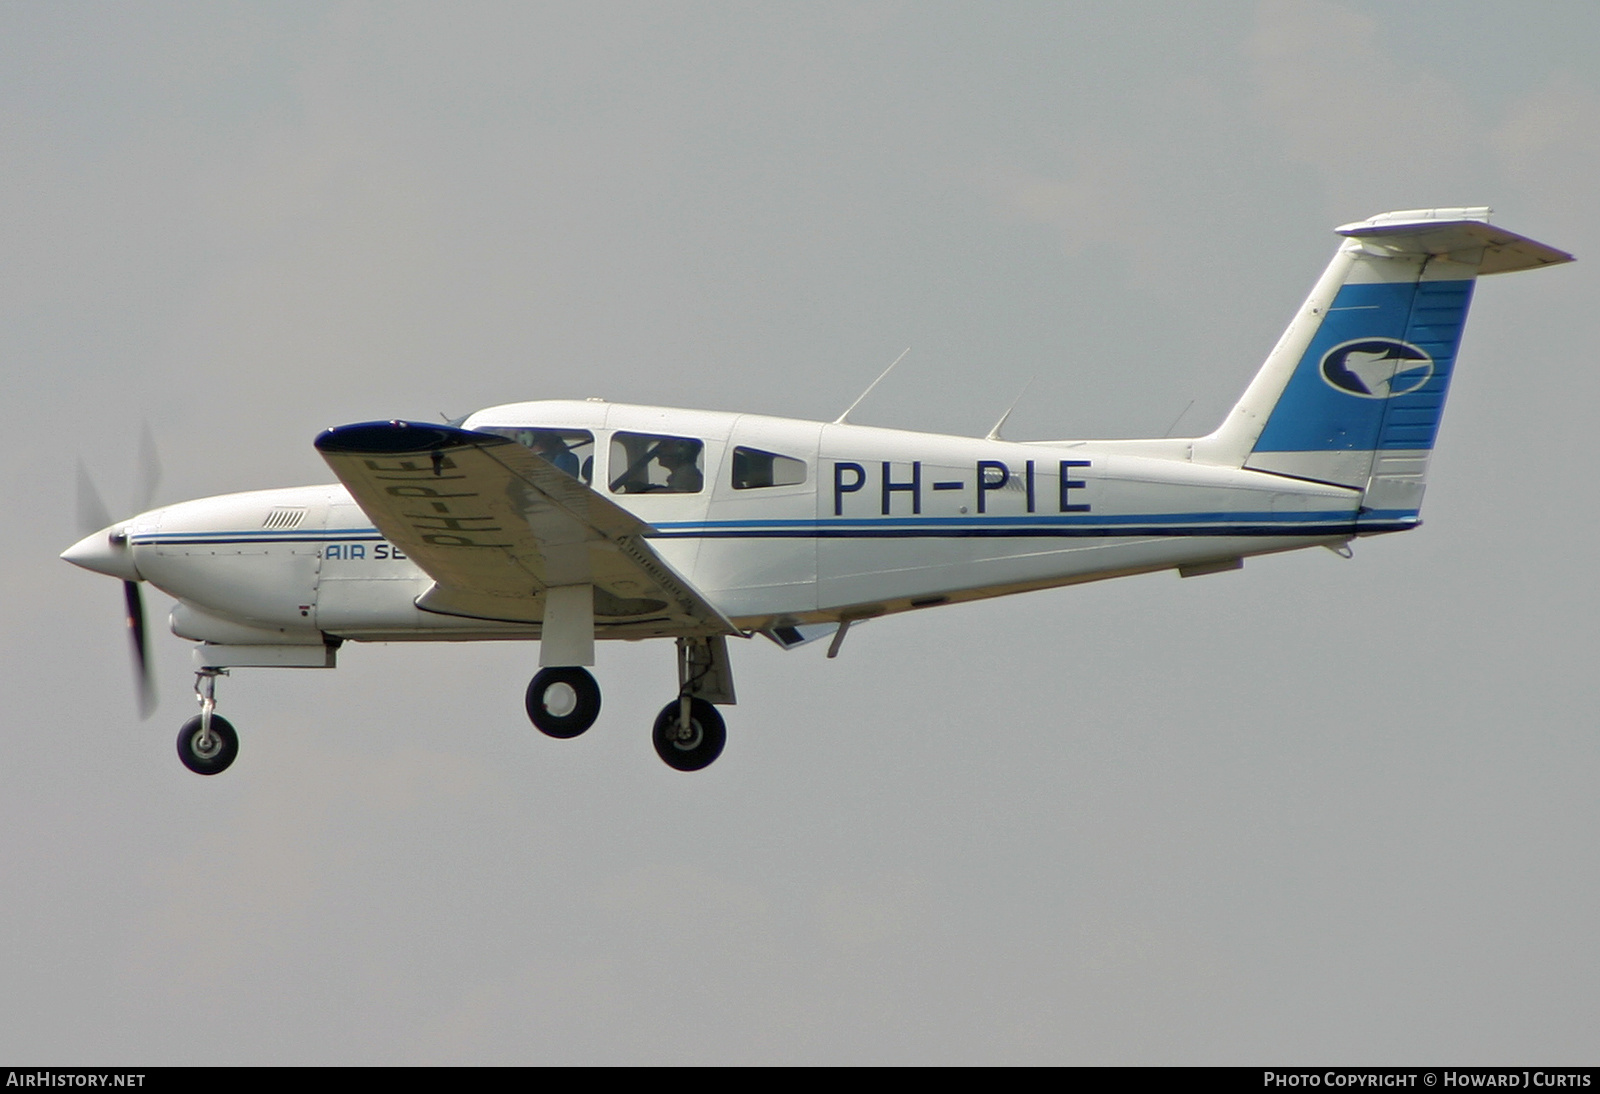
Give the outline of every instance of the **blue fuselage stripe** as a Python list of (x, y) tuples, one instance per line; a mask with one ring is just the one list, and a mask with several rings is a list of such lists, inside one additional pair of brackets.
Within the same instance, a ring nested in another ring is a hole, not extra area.
[[(664, 522), (655, 526), (651, 539), (802, 538), (1046, 538), (1288, 536), (1322, 537), (1363, 532), (1404, 530), (1417, 524), (1415, 512), (1403, 510), (1366, 511), (1333, 510), (1290, 514), (1258, 512), (1215, 512), (1162, 514), (1029, 516), (1010, 517), (896, 518), (841, 520), (790, 519)], [(134, 546), (216, 546), (284, 543), (383, 542), (386, 537), (371, 527), (308, 532), (243, 532), (159, 533), (132, 537)]]
[(1000, 516), (840, 518), (830, 520), (798, 519), (661, 522), (653, 525), (660, 534), (714, 534), (725, 531), (764, 530), (808, 531), (908, 529), (935, 534), (944, 529), (1027, 530), (1086, 527), (1095, 528), (1129, 525), (1151, 526), (1230, 525), (1272, 525), (1289, 528), (1307, 524), (1349, 523), (1358, 518), (1351, 508), (1293, 513), (1262, 511), (1222, 511), (1164, 514), (1084, 514)]

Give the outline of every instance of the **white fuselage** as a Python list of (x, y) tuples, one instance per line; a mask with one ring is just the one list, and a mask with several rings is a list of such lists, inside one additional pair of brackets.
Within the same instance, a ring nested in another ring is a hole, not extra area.
[[(1355, 535), (1360, 491), (1192, 461), (1187, 441), (1018, 443), (739, 414), (553, 400), (490, 408), (466, 420), (466, 429), (582, 431), (594, 437), (587, 477), (595, 488), (652, 526), (654, 549), (728, 618), (745, 630), (864, 618), (914, 608), (1163, 569), (1199, 572), (1230, 568), (1246, 556), (1345, 541)], [(380, 534), (342, 486), (334, 484), (235, 494), (178, 504), (141, 515), (126, 525), (137, 574), (178, 599), (172, 628), (183, 637), (217, 643), (322, 643), (324, 637), (376, 641), (539, 637), (538, 625), (487, 622), (420, 610), (415, 603), (433, 581)], [(688, 438), (703, 443), (703, 484), (697, 492), (626, 493), (608, 488), (623, 473), (612, 440), (619, 432)], [(735, 450), (784, 458), (778, 485), (736, 483)]]
[(1187, 577), (1239, 568), (1247, 557), (1414, 528), (1476, 279), (1566, 263), (1571, 255), (1492, 225), (1485, 207), (1396, 211), (1342, 226), (1335, 255), (1233, 408), (1210, 434), (1189, 439), (1007, 442), (894, 430), (833, 423), (589, 401), (530, 402), (487, 408), (457, 425), (375, 420), (330, 428), (313, 442), (341, 484), (231, 495), (170, 506), (90, 533), (62, 554), (66, 561), (122, 580), (143, 703), (149, 696), (139, 581), (148, 580), (177, 598), (172, 629), (193, 641), (200, 714), (180, 731), (178, 755), (191, 770), (210, 775), (227, 768), (238, 749), (233, 727), (213, 714), (215, 677), (235, 667), (333, 668), (341, 641), (539, 639), (539, 665), (523, 704), (539, 731), (563, 740), (585, 732), (600, 714), (595, 639), (675, 639), (679, 689), (652, 724), (653, 747), (674, 770), (700, 770), (722, 753), (726, 728), (716, 708), (736, 702), (727, 638), (762, 633), (787, 649), (831, 633), (831, 658), (854, 622), (884, 614), (1166, 569)]

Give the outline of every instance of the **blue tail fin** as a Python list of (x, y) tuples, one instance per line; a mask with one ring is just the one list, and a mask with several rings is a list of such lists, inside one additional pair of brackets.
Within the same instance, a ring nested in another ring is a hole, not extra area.
[(1476, 276), (1571, 261), (1572, 256), (1488, 225), (1488, 209), (1444, 209), (1389, 213), (1337, 229), (1347, 240), (1239, 403), (1218, 431), (1196, 442), (1196, 458), (1363, 490), (1362, 525), (1372, 529), (1409, 526), (1417, 521), (1427, 463), (1439, 426)]

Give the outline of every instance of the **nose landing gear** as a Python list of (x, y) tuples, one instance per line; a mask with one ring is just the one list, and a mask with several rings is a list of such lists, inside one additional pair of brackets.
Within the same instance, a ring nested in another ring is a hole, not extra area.
[(190, 771), (203, 775), (215, 775), (227, 769), (238, 755), (238, 736), (232, 724), (214, 712), (215, 702), (214, 695), (215, 677), (226, 673), (220, 669), (203, 669), (197, 672), (195, 690), (202, 712), (186, 722), (178, 734), (177, 749), (180, 760)]

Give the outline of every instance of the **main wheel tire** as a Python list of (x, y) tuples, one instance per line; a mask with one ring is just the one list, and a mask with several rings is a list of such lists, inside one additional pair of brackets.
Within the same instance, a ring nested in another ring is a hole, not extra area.
[(600, 711), (602, 694), (592, 675), (581, 667), (556, 667), (539, 670), (528, 686), (525, 702), (528, 717), (541, 732), (558, 739), (569, 739), (580, 735), (593, 725)]
[(202, 775), (215, 775), (227, 769), (236, 759), (238, 751), (238, 736), (232, 724), (223, 717), (213, 714), (210, 720), (210, 748), (200, 747), (202, 718), (196, 715), (184, 724), (177, 739), (177, 751), (181, 761), (190, 771)]
[(719, 757), (726, 743), (725, 723), (714, 706), (701, 698), (691, 698), (690, 703), (690, 723), (686, 733), (680, 723), (680, 700), (674, 700), (665, 707), (655, 721), (652, 737), (655, 748), (662, 760), (678, 771), (696, 771), (705, 768)]

